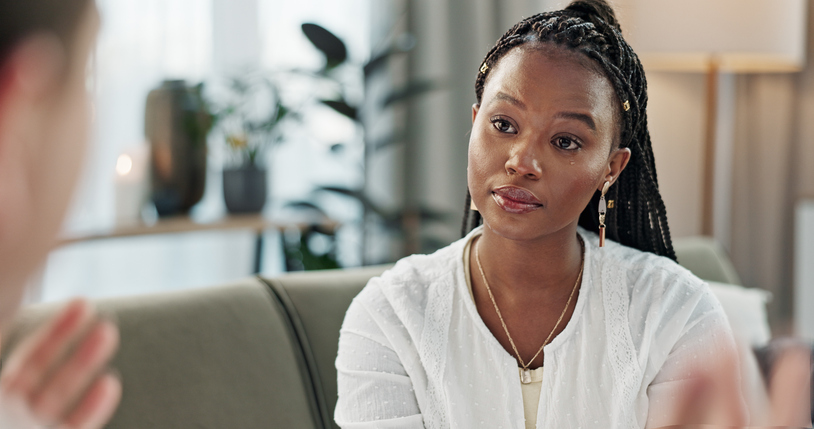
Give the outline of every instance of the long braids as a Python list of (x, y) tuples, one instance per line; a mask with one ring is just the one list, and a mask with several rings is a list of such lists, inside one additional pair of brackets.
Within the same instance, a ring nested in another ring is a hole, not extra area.
[[(485, 84), (490, 72), (504, 55), (514, 48), (527, 43), (553, 43), (581, 53), (594, 61), (611, 83), (619, 99), (621, 116), (619, 147), (628, 147), (632, 153), (629, 163), (614, 185), (609, 190), (606, 198), (615, 202), (614, 208), (608, 210), (606, 220), (608, 237), (624, 245), (675, 259), (664, 203), (660, 194), (646, 115), (647, 97), (647, 84), (642, 66), (637, 56), (623, 38), (612, 8), (603, 0), (576, 0), (563, 10), (538, 14), (521, 21), (503, 35), (485, 57), (475, 83), (477, 102), (481, 102)], [(589, 230), (598, 231), (598, 209), (599, 192), (597, 192), (580, 216), (579, 225)], [(468, 190), (462, 228), (462, 236), (479, 225), (482, 219), (478, 212), (470, 210), (471, 197)]]

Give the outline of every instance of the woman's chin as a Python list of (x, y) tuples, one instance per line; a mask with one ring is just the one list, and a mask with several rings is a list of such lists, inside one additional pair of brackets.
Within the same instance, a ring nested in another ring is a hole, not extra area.
[(506, 214), (492, 218), (491, 216), (484, 218), (484, 225), (493, 233), (503, 238), (520, 241), (532, 239), (545, 234), (544, 228), (528, 214)]
[(505, 212), (501, 210), (497, 213), (486, 213), (484, 217), (484, 226), (490, 230), (490, 232), (505, 239), (516, 241), (531, 241), (554, 235), (567, 229), (568, 224), (556, 224), (549, 219), (546, 219), (543, 213), (539, 210), (533, 212), (521, 214), (514, 214)]

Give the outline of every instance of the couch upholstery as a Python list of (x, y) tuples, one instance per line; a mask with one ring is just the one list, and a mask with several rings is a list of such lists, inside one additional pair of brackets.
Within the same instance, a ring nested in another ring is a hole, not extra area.
[(265, 280), (289, 312), (291, 326), (299, 338), (305, 360), (309, 368), (314, 390), (314, 396), (319, 407), (319, 418), (323, 428), (338, 428), (333, 419), (333, 414), (337, 399), (337, 387), (336, 372), (334, 364), (338, 350), (338, 334), (347, 309), (353, 299), (361, 290), (369, 279), (384, 272), (389, 266), (377, 266), (368, 268), (343, 271), (331, 270), (319, 272), (293, 274)]
[[(289, 428), (318, 429), (334, 427), (332, 417), (336, 399), (335, 361), (338, 334), (346, 309), (370, 277), (383, 272), (386, 266), (361, 269), (293, 274), (274, 279), (246, 279), (222, 287), (96, 301), (97, 308), (117, 321), (121, 332), (121, 347), (112, 365), (121, 373), (124, 388), (121, 404), (108, 427), (119, 429), (176, 428), (233, 428), (248, 429)], [(33, 328), (57, 308), (53, 305), (37, 305), (25, 309), (16, 319), (9, 335), (4, 335), (3, 352), (9, 352), (22, 334)]]
[[(337, 396), (336, 376), (334, 366), (338, 343), (338, 333), (347, 307), (371, 277), (382, 273), (388, 266), (290, 274), (275, 278), (250, 278), (220, 287), (134, 297), (98, 300), (97, 307), (117, 320), (121, 331), (121, 347), (113, 365), (121, 373), (124, 390), (121, 404), (108, 427), (119, 429), (168, 428), (294, 428), (319, 429), (336, 428), (332, 418)], [(27, 308), (17, 317), (9, 335), (4, 335), (4, 352), (10, 350), (21, 334), (29, 330), (55, 309), (54, 305), (38, 305)], [(709, 258), (700, 258), (704, 266), (709, 265)], [(712, 269), (719, 274), (727, 270)]]
[(741, 281), (723, 246), (710, 237), (694, 236), (673, 239), (673, 245), (679, 263), (700, 278), (709, 281), (728, 284), (741, 285)]

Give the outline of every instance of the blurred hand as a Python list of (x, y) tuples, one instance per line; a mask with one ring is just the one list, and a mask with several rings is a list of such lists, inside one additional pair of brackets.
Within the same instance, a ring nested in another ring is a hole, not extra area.
[[(812, 368), (811, 351), (806, 346), (785, 347), (775, 361), (769, 377), (768, 410), (750, 410), (751, 420), (760, 424), (745, 426), (751, 428), (811, 428), (811, 372)], [(696, 379), (694, 385), (681, 397), (677, 399), (677, 407), (688, 422), (710, 422), (733, 421), (737, 419), (735, 399), (739, 397), (739, 393), (731, 388), (738, 384), (725, 379), (719, 374), (731, 374), (720, 370), (728, 362), (713, 362), (705, 373)], [(678, 429), (717, 429), (743, 427), (709, 424), (687, 424), (668, 427)]]
[(117, 348), (119, 341), (118, 328), (111, 322), (100, 318), (91, 305), (82, 299), (71, 302), (52, 319), (22, 341), (4, 363), (0, 377), (0, 406), (13, 408), (18, 416), (24, 415), (38, 424), (70, 429), (99, 429), (110, 419), (120, 399), (121, 393), (120, 379), (106, 368)]

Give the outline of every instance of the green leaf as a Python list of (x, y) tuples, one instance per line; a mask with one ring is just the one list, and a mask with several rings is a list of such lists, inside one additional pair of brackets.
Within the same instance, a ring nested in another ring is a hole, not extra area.
[(369, 76), (385, 65), (390, 56), (395, 53), (393, 50), (389, 49), (371, 58), (363, 67), (363, 71), (365, 76)]
[(313, 203), (309, 201), (294, 201), (292, 202), (286, 203), (284, 207), (296, 209), (307, 210), (315, 211), (322, 216), (327, 218), (328, 217), (325, 211), (320, 207)]
[(235, 77), (230, 79), (230, 86), (232, 90), (241, 95), (247, 93), (250, 86), (248, 82), (240, 78)]
[(375, 152), (393, 145), (404, 142), (406, 141), (407, 135), (403, 130), (399, 131), (396, 131), (384, 137), (377, 139), (376, 141), (370, 142), (369, 146), (375, 154)]
[(394, 43), (390, 47), (375, 55), (363, 66), (363, 71), (365, 76), (369, 76), (379, 70), (386, 64), (388, 59), (393, 55), (406, 53), (412, 50), (415, 46), (415, 37), (408, 33), (404, 33), (398, 37)]
[(274, 119), (274, 122), (278, 122), (282, 120), (284, 117), (290, 113), (289, 109), (285, 106), (281, 104), (278, 101), (277, 105), (277, 109), (276, 116)]
[(352, 120), (356, 121), (358, 117), (358, 109), (348, 104), (342, 100), (320, 100), (320, 102), (330, 107), (337, 112), (351, 119)]
[(368, 210), (383, 218), (386, 218), (392, 215), (376, 205), (366, 197), (362, 190), (349, 189), (340, 187), (325, 186), (323, 187), (318, 187), (316, 191), (322, 191), (335, 193), (355, 199), (360, 203)]
[(312, 44), (325, 55), (327, 61), (325, 69), (332, 69), (346, 61), (347, 57), (347, 50), (344, 42), (328, 30), (316, 24), (310, 23), (304, 23), (301, 27), (303, 32)]
[(439, 85), (433, 81), (423, 80), (408, 83), (405, 87), (401, 88), (395, 90), (386, 97), (384, 98), (383, 107), (387, 107), (391, 105), (437, 89)]

